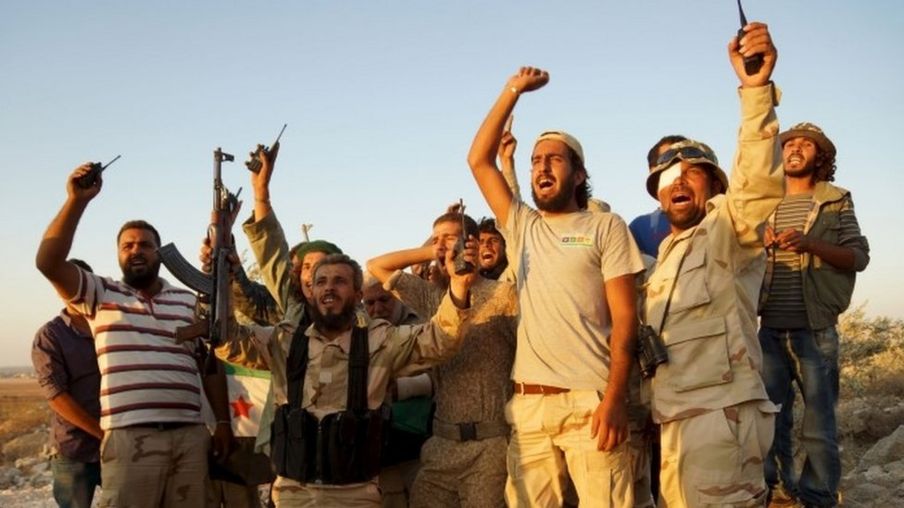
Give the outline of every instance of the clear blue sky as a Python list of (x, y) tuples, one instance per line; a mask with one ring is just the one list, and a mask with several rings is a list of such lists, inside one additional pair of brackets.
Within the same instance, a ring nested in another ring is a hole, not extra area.
[[(27, 365), (33, 332), (62, 308), (54, 292), (34, 267), (34, 253), (46, 226), (65, 198), (64, 182), (70, 170), (85, 160), (104, 161), (123, 154), (107, 174), (103, 191), (83, 217), (72, 252), (101, 273), (118, 276), (114, 236), (121, 222), (144, 217), (194, 260), (209, 217), (212, 150), (219, 145), (242, 160), (256, 142), (270, 143), (283, 122), (289, 122), (273, 182), (273, 204), (292, 242), (301, 238), (300, 223), (313, 223), (312, 237), (332, 239), (360, 261), (383, 252), (419, 244), (427, 236), (433, 218), (461, 196), (475, 217), (488, 213), (464, 162), (472, 136), (506, 79), (521, 65), (539, 66), (552, 74), (548, 87), (523, 97), (516, 111), (514, 132), (521, 142), (517, 159), (523, 181), (533, 138), (544, 129), (566, 129), (583, 142), (595, 195), (628, 220), (656, 206), (644, 191), (645, 152), (663, 134), (681, 133), (710, 143), (727, 167), (731, 162), (738, 119), (735, 78), (726, 58), (726, 46), (738, 23), (733, 0), (613, 2), (484, 1), (124, 2), (53, 2), (37, 0), (3, 3), (0, 19), (0, 128), (6, 183), (0, 187), (3, 283), (0, 365)], [(866, 303), (867, 314), (904, 317), (900, 297), (904, 247), (896, 221), (904, 179), (897, 149), (903, 138), (904, 3), (892, 0), (866, 2), (747, 0), (747, 17), (769, 22), (780, 56), (774, 79), (785, 92), (778, 116), (785, 127), (805, 119), (821, 125), (839, 148), (837, 183), (852, 190), (860, 223), (872, 246), (872, 263), (858, 279), (854, 305)], [(246, 171), (240, 162), (223, 167), (227, 184), (250, 198)]]

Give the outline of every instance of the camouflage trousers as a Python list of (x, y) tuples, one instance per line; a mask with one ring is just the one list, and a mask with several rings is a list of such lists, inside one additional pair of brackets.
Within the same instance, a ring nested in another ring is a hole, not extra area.
[(661, 459), (659, 508), (710, 507), (749, 507), (764, 506), (767, 493), (763, 465), (771, 444), (774, 430), (774, 406), (768, 401), (750, 401), (730, 407), (706, 412), (699, 415), (663, 423), (661, 427)]
[(336, 507), (349, 508), (381, 508), (381, 495), (376, 479), (363, 483), (344, 485), (325, 485), (303, 484), (295, 480), (284, 477), (278, 476), (274, 483), (271, 496), (277, 508), (285, 507), (290, 508)]
[(216, 480), (208, 481), (207, 508), (217, 508), (221, 507), (230, 508), (261, 508), (261, 503), (257, 485), (242, 485), (226, 481)]
[(460, 442), (433, 436), (423, 446), (421, 452), (421, 466), (412, 488), (411, 501), (411, 508), (458, 507), (492, 508), (505, 506), (504, 493), (506, 481), (506, 459), (507, 436), (492, 437), (485, 439)]
[(420, 462), (416, 460), (412, 460), (390, 466), (382, 467), (378, 478), (379, 486), (382, 493), (382, 508), (407, 508), (409, 505), (409, 497), (415, 477), (420, 466)]
[(513, 429), (507, 452), (508, 477), (505, 494), (506, 501), (510, 507), (561, 507), (564, 503), (568, 475), (572, 480), (580, 505), (603, 508), (617, 508), (634, 506), (633, 473), (628, 443), (622, 443), (610, 452), (598, 451), (596, 440), (591, 438), (591, 422), (593, 413), (602, 399), (598, 392), (589, 390), (572, 390), (561, 394), (513, 395), (506, 406), (506, 419)]
[(208, 472), (207, 457), (210, 441), (210, 434), (204, 425), (198, 424), (167, 430), (159, 430), (152, 428), (130, 427), (106, 431), (101, 446), (101, 464), (102, 486), (99, 507), (125, 507), (136, 508), (161, 506), (195, 508), (204, 506), (207, 494), (206, 485)]

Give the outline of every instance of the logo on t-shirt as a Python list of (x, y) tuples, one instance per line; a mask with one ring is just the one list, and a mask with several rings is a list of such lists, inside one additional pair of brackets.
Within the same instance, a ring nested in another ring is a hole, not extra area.
[(573, 235), (566, 235), (561, 237), (561, 245), (567, 247), (592, 247), (593, 243), (593, 239), (591, 237), (584, 235), (577, 234)]

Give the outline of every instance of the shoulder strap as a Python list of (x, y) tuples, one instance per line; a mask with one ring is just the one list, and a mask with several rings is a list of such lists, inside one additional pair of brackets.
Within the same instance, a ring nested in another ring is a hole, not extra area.
[(369, 358), (368, 328), (359, 326), (354, 326), (352, 334), (349, 358), (346, 408), (360, 414), (367, 411), (367, 389)]
[(697, 225), (688, 240), (688, 245), (683, 253), (678, 265), (673, 281), (667, 300), (659, 327), (656, 333), (662, 338), (662, 333), (668, 314), (672, 297), (686, 257), (693, 247), (693, 241), (699, 229), (699, 225)]
[(309, 337), (304, 333), (310, 324), (305, 312), (303, 312), (293, 336), (287, 360), (286, 373), (288, 388), (288, 402), (291, 407), (301, 408), (304, 382), (306, 373), (308, 360), (308, 349)]

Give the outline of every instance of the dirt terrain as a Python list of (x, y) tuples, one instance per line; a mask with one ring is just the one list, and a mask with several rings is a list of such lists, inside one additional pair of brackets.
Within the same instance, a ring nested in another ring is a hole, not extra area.
[[(837, 413), (843, 470), (842, 491), (845, 506), (853, 508), (880, 506), (904, 506), (904, 320), (865, 316), (862, 309), (855, 309), (842, 317), (838, 330), (842, 338), (839, 362), (841, 373), (841, 390)], [(14, 373), (0, 368), (0, 508), (54, 506), (50, 489), (51, 475), (47, 469), (49, 453), (46, 443), (50, 412), (36, 379), (24, 375), (30, 369), (15, 369)], [(805, 455), (799, 444), (803, 403), (799, 396), (795, 406), (796, 458), (801, 466)]]
[(11, 378), (9, 379), (0, 379), (0, 443), (6, 443), (12, 438), (39, 427), (47, 423), (50, 413), (49, 409), (38, 384), (34, 378)]

